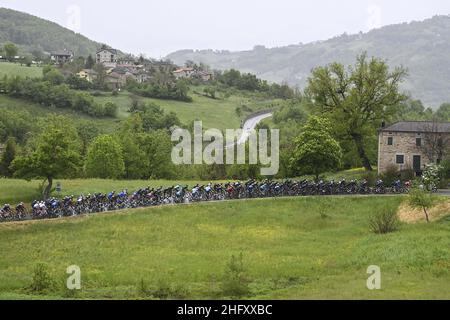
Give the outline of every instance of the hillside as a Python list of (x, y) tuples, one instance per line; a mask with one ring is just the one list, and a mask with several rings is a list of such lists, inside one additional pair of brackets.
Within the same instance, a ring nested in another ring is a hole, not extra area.
[[(320, 213), (324, 207), (322, 198), (272, 199), (207, 203), (198, 205), (152, 208), (54, 221), (40, 221), (11, 224), (0, 224), (0, 248), (2, 255), (0, 262), (0, 299), (48, 298), (143, 299), (221, 299), (228, 297), (223, 285), (226, 269), (232, 255), (242, 254), (245, 274), (249, 284), (249, 292), (243, 296), (255, 299), (448, 299), (449, 268), (449, 219), (444, 219), (428, 224), (422, 223), (405, 225), (397, 232), (382, 236), (371, 234), (368, 227), (368, 220), (373, 213), (388, 208), (396, 208), (402, 202), (399, 197), (376, 198), (328, 198), (325, 207), (333, 209), (327, 213), (328, 219), (321, 218)], [(33, 271), (39, 263), (47, 267), (47, 274), (56, 284), (43, 292), (26, 290), (32, 285)], [(74, 263), (82, 269), (82, 289), (76, 293), (65, 291), (66, 268)], [(367, 267), (374, 264), (382, 267), (382, 290), (367, 290)]]
[[(95, 101), (101, 104), (112, 102), (118, 106), (118, 110), (116, 118), (105, 118), (101, 119), (92, 117), (65, 109), (51, 108), (39, 105), (20, 99), (12, 98), (4, 95), (0, 95), (0, 108), (4, 109), (24, 111), (41, 116), (54, 112), (60, 113), (70, 117), (76, 121), (81, 120), (89, 120), (96, 121), (99, 127), (108, 132), (114, 131), (119, 121), (129, 117), (129, 109), (132, 104), (133, 100), (138, 100), (143, 103), (153, 103), (159, 105), (166, 112), (172, 112), (176, 113), (181, 122), (187, 125), (191, 124), (196, 120), (202, 120), (205, 128), (214, 128), (225, 129), (231, 127), (238, 128), (246, 116), (259, 110), (273, 108), (280, 100), (274, 98), (270, 99), (248, 92), (235, 90), (231, 95), (225, 95), (219, 92), (217, 100), (206, 97), (201, 94), (203, 90), (203, 86), (193, 86), (189, 94), (193, 100), (191, 103), (171, 100), (165, 100), (141, 97), (131, 94), (130, 92), (124, 91), (116, 96), (106, 93), (94, 97)], [(17, 64), (2, 62), (0, 65), (0, 79), (4, 76), (42, 77), (42, 68), (35, 66), (31, 67), (21, 66)], [(240, 116), (235, 112), (238, 107), (244, 109)]]
[(95, 52), (102, 45), (57, 24), (28, 14), (5, 8), (0, 8), (0, 44), (11, 41), (19, 45), (23, 51), (41, 50), (45, 52), (50, 52), (65, 49), (73, 51), (77, 55), (86, 56)]
[(355, 56), (363, 51), (367, 51), (369, 55), (377, 56), (387, 59), (391, 66), (403, 65), (408, 68), (410, 74), (403, 88), (412, 94), (414, 98), (420, 99), (427, 105), (436, 107), (445, 102), (450, 101), (450, 91), (447, 86), (450, 80), (450, 16), (436, 16), (421, 22), (414, 22), (388, 26), (365, 33), (354, 35), (344, 35), (325, 41), (274, 48), (269, 49), (258, 45), (253, 50), (238, 52), (205, 50), (201, 51), (184, 50), (173, 53), (166, 57), (179, 64), (189, 60), (206, 63), (216, 69), (225, 69), (234, 68), (244, 71), (253, 73), (262, 78), (272, 81), (279, 82), (286, 81), (293, 85), (297, 85), (303, 88), (312, 68), (335, 61), (350, 65), (354, 62)]

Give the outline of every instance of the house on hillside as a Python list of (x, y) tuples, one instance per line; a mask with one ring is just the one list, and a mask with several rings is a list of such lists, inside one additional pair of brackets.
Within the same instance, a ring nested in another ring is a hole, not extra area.
[(122, 88), (122, 87), (126, 85), (126, 78), (119, 74), (115, 72), (112, 72), (106, 76), (105, 81), (105, 82), (109, 89), (114, 90), (118, 90)]
[(176, 79), (189, 78), (193, 78), (206, 82), (211, 81), (213, 77), (213, 74), (209, 72), (201, 70), (197, 70), (193, 68), (180, 68), (173, 72), (174, 75)]
[(77, 73), (77, 76), (90, 82), (92, 82), (97, 78), (98, 74), (97, 72), (91, 69), (84, 69)]
[(196, 77), (197, 77), (201, 80), (205, 82), (211, 81), (213, 78), (213, 74), (209, 72), (203, 71), (199, 71), (196, 73)]
[(108, 48), (103, 48), (96, 52), (96, 62), (99, 64), (106, 64), (110, 65), (113, 64), (117, 64), (118, 58), (118, 54), (117, 50)]
[(144, 70), (139, 70), (134, 74), (135, 76), (135, 80), (139, 83), (144, 83), (149, 81), (150, 77), (148, 73)]
[(50, 56), (52, 61), (57, 64), (62, 64), (73, 61), (74, 56), (73, 52), (72, 52), (65, 49), (64, 50), (56, 51), (51, 53)]
[(172, 62), (168, 61), (158, 60), (154, 60), (150, 62), (152, 63), (147, 64), (146, 67), (147, 69), (158, 70), (169, 73), (170, 72), (177, 69), (177, 65), (176, 67)]
[(424, 121), (422, 122), (398, 122), (390, 126), (383, 125), (379, 132), (378, 171), (380, 175), (385, 172), (390, 168), (394, 167), (399, 170), (413, 169), (417, 176), (421, 176), (425, 167), (430, 164), (438, 164), (450, 154), (450, 122)]
[(128, 79), (131, 79), (139, 82), (139, 71), (135, 70), (136, 69), (131, 69), (124, 67), (117, 67), (107, 72), (106, 82), (109, 88), (115, 90), (120, 89), (125, 86), (126, 86)]
[(193, 68), (181, 68), (173, 72), (174, 75), (176, 79), (189, 78), (191, 78), (195, 71)]

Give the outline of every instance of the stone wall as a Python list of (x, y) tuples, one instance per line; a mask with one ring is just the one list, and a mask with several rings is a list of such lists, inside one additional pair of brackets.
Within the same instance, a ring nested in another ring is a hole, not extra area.
[[(424, 144), (424, 134), (399, 132), (386, 132), (382, 131), (379, 135), (378, 171), (380, 174), (385, 172), (389, 167), (396, 166), (398, 170), (413, 169), (413, 156), (417, 155), (421, 156), (421, 165), (422, 169), (431, 162), (421, 147), (416, 146), (416, 138), (422, 138), (422, 144)], [(404, 164), (402, 165), (396, 164), (396, 155), (404, 155)], [(393, 146), (388, 145), (388, 138), (393, 137)]]

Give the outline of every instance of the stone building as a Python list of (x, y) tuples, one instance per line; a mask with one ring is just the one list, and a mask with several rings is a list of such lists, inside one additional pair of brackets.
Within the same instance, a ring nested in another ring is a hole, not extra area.
[(74, 57), (74, 53), (65, 49), (60, 51), (54, 52), (51, 53), (51, 59), (54, 63), (59, 64), (63, 64), (68, 62), (72, 62)]
[(118, 59), (118, 54), (117, 50), (108, 48), (101, 48), (96, 54), (96, 63), (101, 64), (114, 64), (114, 68), (117, 63)]
[(384, 126), (379, 130), (378, 169), (379, 174), (386, 172), (387, 169), (394, 167), (399, 170), (413, 169), (416, 175), (420, 176), (427, 165), (440, 162), (446, 158), (450, 147), (450, 122), (422, 121), (424, 122), (398, 122), (388, 127)]
[(195, 72), (194, 68), (181, 68), (173, 72), (174, 75), (176, 79), (186, 78), (190, 78), (191, 76), (195, 74)]

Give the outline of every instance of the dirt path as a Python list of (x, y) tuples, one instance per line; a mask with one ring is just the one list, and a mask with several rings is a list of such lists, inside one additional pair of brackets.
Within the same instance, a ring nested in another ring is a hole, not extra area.
[[(414, 223), (421, 222), (425, 221), (425, 215), (423, 210), (410, 208), (405, 201), (398, 209), (398, 215), (400, 220), (404, 222), (410, 223)], [(436, 220), (450, 213), (450, 201), (444, 201), (432, 209), (428, 211), (431, 221)]]

